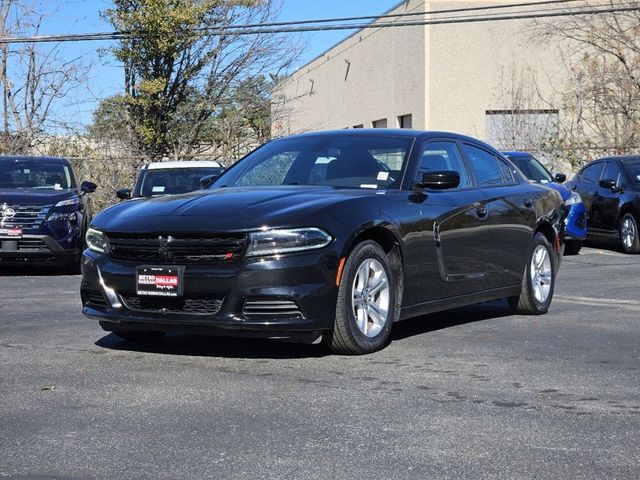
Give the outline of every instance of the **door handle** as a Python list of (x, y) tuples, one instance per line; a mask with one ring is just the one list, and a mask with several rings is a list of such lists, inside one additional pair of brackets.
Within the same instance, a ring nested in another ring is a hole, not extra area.
[(531, 208), (533, 205), (533, 200), (531, 199), (526, 199), (524, 202), (524, 206), (527, 208)]
[(488, 214), (488, 211), (486, 207), (480, 207), (476, 209), (476, 213), (479, 218), (486, 218)]

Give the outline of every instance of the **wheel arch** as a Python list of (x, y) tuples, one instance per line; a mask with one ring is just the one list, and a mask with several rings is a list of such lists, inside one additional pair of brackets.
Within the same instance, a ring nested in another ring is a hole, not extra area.
[(377, 243), (389, 257), (392, 270), (398, 284), (398, 293), (401, 298), (404, 282), (404, 256), (400, 232), (396, 226), (386, 221), (379, 221), (377, 222), (369, 222), (360, 226), (353, 234), (347, 243), (344, 251), (342, 257), (347, 258), (356, 246), (363, 241), (370, 240)]

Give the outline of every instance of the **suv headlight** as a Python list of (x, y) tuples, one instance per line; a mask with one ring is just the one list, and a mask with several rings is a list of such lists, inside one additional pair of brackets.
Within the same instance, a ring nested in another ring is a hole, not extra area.
[(71, 206), (75, 206), (79, 204), (80, 200), (80, 199), (76, 197), (77, 198), (73, 198), (66, 200), (61, 201), (57, 203), (54, 207)]
[(579, 193), (574, 191), (575, 192), (572, 192), (569, 198), (565, 201), (565, 205), (570, 206), (579, 203), (583, 202)]
[(107, 253), (109, 249), (109, 243), (108, 238), (105, 233), (102, 232), (93, 228), (88, 228), (86, 235), (86, 243), (89, 249), (95, 252), (100, 253)]
[(270, 255), (304, 251), (322, 248), (326, 246), (332, 241), (332, 237), (326, 232), (318, 228), (308, 228), (282, 229), (270, 229), (257, 232), (251, 232), (249, 235), (249, 245), (246, 256), (251, 256)]

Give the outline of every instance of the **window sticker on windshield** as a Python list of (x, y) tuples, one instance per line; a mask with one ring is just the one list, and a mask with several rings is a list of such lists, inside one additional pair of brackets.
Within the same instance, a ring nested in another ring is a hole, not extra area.
[(379, 187), (375, 184), (362, 184), (361, 183), (360, 188), (374, 189), (376, 189)]
[(385, 181), (387, 180), (389, 176), (389, 172), (385, 171), (382, 171), (378, 173), (377, 178), (378, 181)]
[(62, 190), (62, 188), (61, 184), (57, 183), (54, 184), (54, 189), (57, 190)]
[(636, 180), (639, 181), (640, 181), (640, 175), (636, 175)]
[(543, 184), (546, 184), (550, 182), (546, 179), (542, 179), (540, 182)]
[(165, 191), (165, 186), (153, 186), (152, 188), (152, 192), (155, 193), (161, 193)]
[(23, 173), (26, 174), (30, 174), (30, 169), (26, 168), (24, 170), (23, 168)]

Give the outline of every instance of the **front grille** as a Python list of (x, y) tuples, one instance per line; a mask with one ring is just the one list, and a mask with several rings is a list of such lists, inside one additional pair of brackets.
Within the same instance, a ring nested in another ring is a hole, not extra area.
[(300, 309), (294, 301), (283, 299), (246, 299), (243, 308), (243, 314), (248, 317), (262, 317), (266, 316), (275, 317), (281, 316), (292, 317), (302, 317), (303, 315)]
[(220, 310), (224, 300), (223, 298), (204, 297), (193, 297), (189, 296), (181, 297), (150, 297), (125, 294), (120, 296), (126, 307), (131, 310), (156, 313), (180, 313), (200, 315), (216, 315)]
[(220, 263), (228, 263), (237, 261), (242, 257), (246, 244), (246, 234), (179, 234), (163, 235), (109, 234), (110, 254), (113, 259), (136, 262), (203, 264)]
[(21, 238), (23, 239), (9, 240), (0, 240), (0, 251), (11, 252), (45, 252), (50, 253), (50, 250), (43, 240), (39, 239)]
[(49, 211), (53, 205), (15, 205), (10, 206), (15, 212), (15, 216), (11, 219), (3, 222), (3, 226), (39, 227), (45, 219)]
[(92, 308), (104, 310), (108, 307), (106, 300), (101, 292), (94, 290), (84, 289), (81, 291), (81, 295), (84, 305)]

